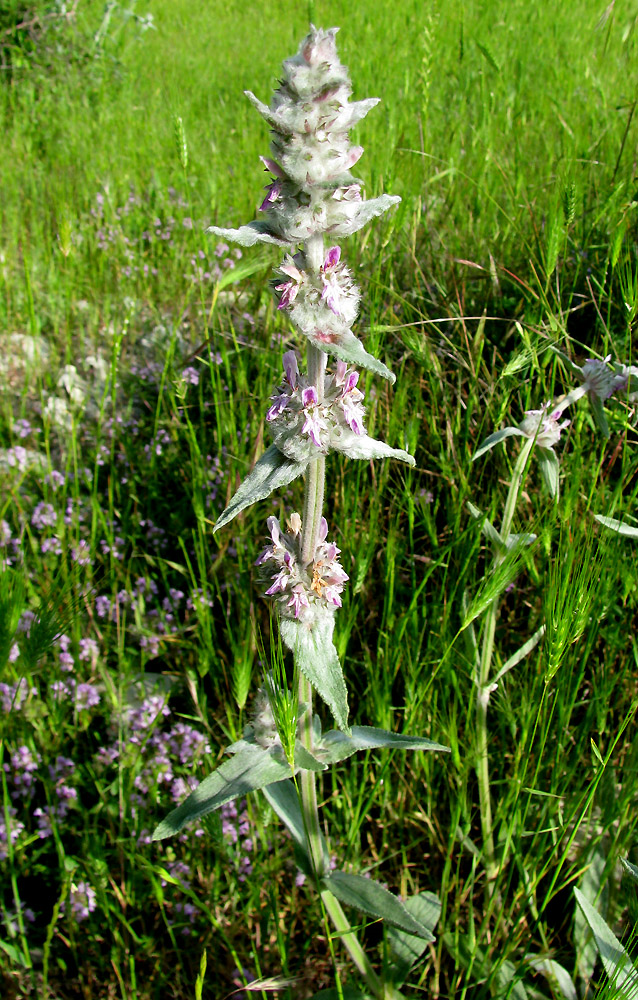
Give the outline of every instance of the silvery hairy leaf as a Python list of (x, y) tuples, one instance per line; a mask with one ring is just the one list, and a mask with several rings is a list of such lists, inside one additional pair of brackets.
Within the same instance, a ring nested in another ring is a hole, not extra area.
[(604, 526), (614, 531), (620, 535), (634, 538), (638, 538), (638, 527), (629, 524), (624, 521), (602, 515), (594, 515), (595, 519)]
[(501, 430), (495, 432), (486, 438), (473, 456), (471, 461), (475, 461), (480, 457), (500, 442), (511, 436), (527, 436), (518, 428), (509, 426)]
[(365, 726), (353, 726), (350, 736), (339, 730), (333, 730), (325, 733), (315, 751), (319, 759), (329, 764), (333, 764), (346, 759), (358, 751), (383, 748), (403, 750), (416, 750), (449, 752), (449, 748), (423, 737), (414, 737)]
[(539, 447), (537, 450), (537, 455), (543, 480), (552, 498), (556, 498), (559, 491), (559, 462), (557, 457), (551, 448), (545, 448)]
[(574, 888), (574, 894), (577, 902), (593, 934), (599, 955), (606, 972), (614, 987), (614, 995), (621, 1000), (636, 1000), (638, 996), (638, 972), (634, 967), (631, 957), (609, 927), (605, 920), (578, 888)]
[(258, 501), (266, 498), (275, 490), (287, 485), (305, 472), (307, 462), (296, 462), (286, 457), (275, 445), (271, 445), (261, 457), (235, 493), (230, 502), (218, 519), (213, 530), (215, 532), (228, 523), (243, 510)]
[[(428, 943), (422, 938), (391, 926), (388, 930), (388, 943), (395, 959), (392, 968), (392, 980), (397, 985), (403, 983), (410, 970), (419, 959), (426, 949)], [(407, 911), (423, 926), (433, 932), (440, 916), (441, 910), (441, 902), (435, 894), (428, 892), (424, 892), (407, 898), (404, 904)]]
[(355, 366), (369, 370), (386, 379), (393, 385), (397, 377), (378, 359), (366, 351), (362, 343), (350, 330), (341, 334), (337, 340), (326, 342), (308, 334), (308, 339), (321, 351)]
[(267, 243), (285, 247), (290, 246), (290, 241), (285, 240), (273, 233), (268, 223), (259, 219), (235, 229), (212, 226), (205, 231), (246, 247), (250, 247), (258, 243)]
[(259, 746), (247, 743), (244, 747), (223, 763), (194, 789), (184, 802), (170, 813), (156, 828), (153, 834), (153, 841), (161, 840), (178, 833), (187, 823), (201, 818), (230, 800), (244, 796), (249, 792), (290, 777), (291, 769), (279, 746), (266, 750)]
[(319, 606), (314, 606), (312, 618), (304, 620), (281, 618), (279, 622), (282, 641), (293, 653), (296, 666), (313, 686), (324, 702), (328, 705), (339, 728), (349, 733), (347, 691), (340, 662), (332, 640), (334, 628), (334, 613), (330, 609)]
[(385, 920), (389, 924), (430, 942), (434, 941), (434, 936), (429, 929), (412, 916), (401, 901), (384, 887), (365, 876), (347, 873), (335, 870), (322, 878), (322, 884), (326, 888), (343, 903), (371, 916)]

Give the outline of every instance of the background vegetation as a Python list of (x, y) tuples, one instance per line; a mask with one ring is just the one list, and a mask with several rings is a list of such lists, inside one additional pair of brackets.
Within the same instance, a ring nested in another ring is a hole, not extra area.
[[(263, 448), (265, 403), (280, 374), (282, 350), (297, 342), (273, 307), (268, 284), (278, 252), (230, 250), (204, 234), (207, 224), (235, 225), (252, 218), (265, 178), (257, 155), (267, 152), (267, 131), (242, 94), (246, 87), (268, 101), (281, 60), (295, 51), (309, 24), (340, 25), (340, 56), (351, 69), (355, 96), (384, 99), (357, 130), (367, 195), (400, 194), (400, 208), (343, 247), (363, 286), (362, 339), (399, 374), (396, 389), (366, 377), (370, 432), (416, 454), (417, 470), (329, 461), (329, 521), (351, 580), (337, 632), (356, 722), (419, 733), (452, 747), (452, 754), (396, 757), (380, 752), (339, 767), (323, 784), (324, 808), (339, 861), (370, 872), (401, 894), (435, 891), (443, 903), (437, 939), (411, 977), (413, 997), (561, 996), (527, 959), (530, 953), (559, 960), (584, 988), (599, 975), (570, 891), (578, 883), (621, 934), (637, 914), (633, 889), (620, 882), (620, 856), (636, 860), (636, 543), (601, 532), (592, 514), (636, 511), (636, 405), (625, 399), (610, 412), (611, 439), (602, 442), (583, 403), (561, 445), (562, 492), (558, 504), (549, 501), (532, 466), (516, 522), (540, 535), (498, 618), (498, 655), (503, 663), (552, 611), (570, 624), (585, 601), (582, 635), (568, 629), (558, 672), (551, 678), (548, 642), (505, 677), (492, 697), (490, 748), (497, 839), (510, 858), (486, 894), (477, 806), (474, 699), (468, 631), (459, 635), (465, 597), (474, 595), (485, 571), (485, 548), (465, 501), (498, 518), (516, 446), (470, 461), (481, 439), (569, 386), (551, 343), (580, 362), (591, 355), (636, 363), (633, 333), (638, 302), (636, 132), (638, 13), (633, 3), (422, 2), (262, 2), (24, 3), (0, 9), (0, 382), (0, 541), (6, 569), (0, 595), (5, 664), (1, 683), (3, 788), (0, 963), (4, 997), (191, 997), (204, 950), (209, 960), (203, 996), (222, 997), (256, 976), (302, 976), (278, 995), (304, 997), (334, 981), (318, 912), (298, 883), (291, 844), (262, 802), (251, 800), (169, 845), (150, 845), (149, 830), (242, 729), (260, 678), (259, 633), (268, 636), (268, 613), (252, 577), (267, 514), (300, 502), (299, 484), (282, 500), (256, 506), (212, 540), (211, 527), (237, 482)], [(190, 156), (184, 171), (175, 147), (174, 115), (182, 117)], [(370, 925), (365, 939), (383, 944), (379, 925)]]

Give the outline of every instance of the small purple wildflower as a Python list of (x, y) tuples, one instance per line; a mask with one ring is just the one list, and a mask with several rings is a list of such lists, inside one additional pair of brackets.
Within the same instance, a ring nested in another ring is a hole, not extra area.
[(35, 508), (31, 518), (31, 525), (38, 530), (43, 530), (47, 527), (55, 526), (57, 519), (56, 511), (52, 505), (44, 502), (39, 502)]
[(70, 903), (70, 915), (79, 923), (85, 920), (97, 908), (96, 894), (95, 890), (86, 881), (81, 881), (76, 884), (72, 884), (70, 890), (68, 900), (64, 901), (61, 908), (62, 912), (66, 912)]

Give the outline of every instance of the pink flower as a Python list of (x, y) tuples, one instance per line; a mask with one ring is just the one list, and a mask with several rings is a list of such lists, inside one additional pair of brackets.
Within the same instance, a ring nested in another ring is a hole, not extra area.
[(305, 421), (302, 429), (302, 433), (307, 433), (313, 442), (317, 447), (321, 447), (322, 444), (320, 436), (322, 430), (326, 430), (327, 426), (325, 420), (321, 418), (316, 390), (314, 386), (309, 386), (302, 391), (302, 401), (305, 417)]
[(295, 618), (299, 618), (303, 608), (310, 608), (310, 603), (306, 594), (303, 584), (297, 584), (293, 589), (287, 606), (294, 609)]
[(291, 280), (275, 286), (276, 290), (282, 293), (278, 307), (279, 310), (289, 307), (295, 300), (305, 278), (305, 274), (297, 267), (292, 257), (288, 254), (280, 266), (279, 270), (289, 277)]

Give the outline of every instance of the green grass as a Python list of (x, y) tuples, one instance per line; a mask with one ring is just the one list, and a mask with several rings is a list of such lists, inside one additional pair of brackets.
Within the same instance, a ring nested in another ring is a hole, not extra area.
[[(334, 769), (323, 781), (323, 811), (339, 866), (368, 871), (399, 893), (437, 892), (443, 905), (436, 940), (410, 978), (407, 996), (504, 997), (561, 995), (525, 964), (529, 951), (553, 957), (574, 974), (584, 947), (571, 888), (589, 878), (619, 936), (637, 914), (633, 889), (620, 883), (618, 858), (636, 860), (636, 545), (600, 529), (592, 515), (637, 511), (635, 403), (610, 407), (611, 438), (603, 443), (582, 401), (560, 446), (562, 489), (558, 504), (547, 500), (533, 459), (513, 528), (539, 534), (513, 590), (505, 595), (497, 625), (497, 669), (554, 612), (567, 626), (560, 647), (544, 643), (502, 680), (490, 703), (490, 764), (497, 847), (508, 859), (486, 893), (475, 770), (477, 742), (470, 631), (459, 634), (465, 604), (479, 589), (490, 555), (465, 503), (469, 500), (498, 522), (518, 444), (510, 441), (472, 464), (472, 455), (485, 436), (569, 387), (550, 343), (581, 360), (595, 354), (636, 363), (633, 331), (638, 303), (635, 148), (636, 26), (629, 9), (586, 4), (434, 3), (359, 0), (310, 4), (315, 24), (340, 25), (339, 52), (352, 75), (355, 98), (379, 96), (383, 101), (357, 129), (367, 194), (400, 193), (401, 206), (343, 246), (363, 290), (361, 338), (397, 372), (396, 387), (365, 376), (369, 432), (417, 455), (417, 469), (329, 460), (326, 515), (351, 578), (335, 633), (356, 722), (422, 734), (451, 747), (451, 755), (394, 756), (378, 751)], [(212, 524), (264, 445), (264, 406), (279, 377), (283, 345), (300, 346), (271, 301), (268, 284), (278, 253), (248, 250), (219, 280), (192, 281), (195, 266), (211, 272), (218, 261), (205, 224), (235, 225), (253, 218), (265, 177), (257, 155), (267, 153), (267, 131), (242, 94), (247, 87), (267, 101), (280, 66), (307, 30), (308, 4), (240, 2), (198, 5), (159, 1), (151, 7), (157, 29), (143, 32), (116, 7), (99, 48), (94, 39), (105, 15), (102, 3), (79, 4), (77, 21), (43, 39), (28, 62), (14, 58), (0, 85), (4, 155), (0, 161), (0, 334), (4, 359), (17, 351), (11, 333), (45, 339), (47, 363), (2, 375), (0, 445), (29, 447), (43, 456), (44, 470), (3, 465), (0, 514), (21, 544), (15, 579), (5, 582), (20, 611), (51, 599), (65, 614), (77, 680), (97, 685), (101, 705), (85, 710), (54, 699), (51, 684), (68, 680), (58, 650), (7, 665), (1, 681), (13, 685), (24, 672), (35, 694), (1, 718), (3, 764), (23, 745), (39, 755), (37, 794), (15, 816), (25, 824), (0, 874), (3, 996), (190, 998), (204, 948), (208, 967), (202, 996), (224, 997), (241, 984), (236, 974), (304, 977), (277, 995), (301, 998), (335, 982), (318, 904), (296, 884), (292, 846), (259, 798), (247, 803), (253, 873), (244, 878), (241, 851), (213, 819), (203, 835), (157, 848), (139, 839), (173, 804), (157, 772), (142, 804), (133, 798), (157, 733), (181, 720), (206, 736), (213, 756), (175, 765), (175, 775), (202, 777), (244, 726), (261, 677), (259, 644), (270, 628), (253, 569), (269, 515), (301, 503), (301, 485), (250, 510), (213, 539)], [(125, 712), (156, 685), (170, 693), (171, 719), (159, 720), (109, 768), (95, 763), (98, 750), (127, 735)], [(56, 781), (47, 770), (59, 754), (74, 759), (77, 796), (48, 838), (40, 839), (32, 809), (55, 802)], [(69, 398), (57, 381), (65, 365), (74, 365), (87, 386), (67, 431), (46, 415), (49, 397)], [(59, 905), (80, 880), (95, 888), (97, 908), (85, 922), (74, 923)], [(94, 598), (133, 589), (140, 577), (147, 589), (110, 619), (99, 617)], [(174, 115), (183, 119), (190, 159), (184, 171), (175, 148)], [(171, 623), (161, 602), (172, 587), (188, 595)], [(53, 506), (56, 524), (37, 529), (31, 517), (39, 501)], [(40, 433), (21, 440), (13, 425), (26, 417)], [(363, 934), (373, 956), (383, 933), (373, 924)], [(189, 865), (189, 889), (174, 884), (179, 861)], [(18, 899), (36, 911), (33, 924), (14, 915)], [(86, 637), (99, 644), (96, 660), (79, 658)], [(179, 373), (196, 366), (200, 384), (184, 386)], [(13, 771), (8, 767), (2, 801), (10, 807)], [(83, 540), (93, 565), (70, 557)], [(67, 476), (59, 488), (42, 474), (53, 469)], [(342, 977), (355, 979), (336, 941)], [(39, 548), (55, 534), (62, 554)], [(587, 613), (574, 606), (574, 577)]]

